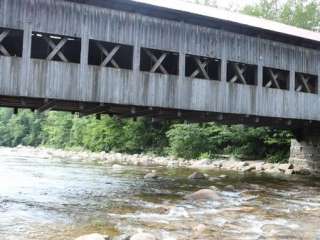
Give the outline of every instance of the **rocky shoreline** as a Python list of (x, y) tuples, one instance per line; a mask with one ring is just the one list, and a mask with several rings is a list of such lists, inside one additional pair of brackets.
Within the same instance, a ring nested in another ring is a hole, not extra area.
[(41, 147), (36, 148), (32, 147), (19, 146), (15, 148), (0, 147), (0, 152), (3, 155), (23, 156), (28, 157), (36, 157), (48, 159), (67, 159), (71, 161), (90, 162), (94, 161), (99, 163), (113, 165), (113, 167), (122, 167), (119, 165), (148, 166), (162, 166), (172, 168), (177, 168), (179, 167), (206, 170), (215, 170), (236, 171), (246, 173), (253, 172), (258, 173), (291, 175), (295, 174), (302, 175), (318, 175), (320, 174), (309, 169), (287, 163), (283, 164), (267, 163), (263, 161), (245, 161), (232, 158), (233, 157), (224, 156), (218, 159), (187, 160), (183, 159), (179, 159), (172, 157), (165, 157), (141, 154), (133, 154), (133, 155), (109, 152), (111, 153), (101, 152), (97, 153), (85, 151), (64, 150)]

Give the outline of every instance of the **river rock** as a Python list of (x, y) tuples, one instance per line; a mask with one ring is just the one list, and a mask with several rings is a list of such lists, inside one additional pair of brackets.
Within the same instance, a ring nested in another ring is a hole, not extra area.
[(110, 240), (110, 237), (105, 235), (97, 234), (99, 233), (95, 233), (93, 234), (81, 236), (75, 239), (76, 240)]
[(134, 235), (129, 239), (132, 240), (157, 240), (157, 239), (154, 235), (147, 233), (139, 233)]
[(255, 170), (256, 170), (256, 166), (252, 165), (251, 165), (244, 167), (242, 170), (242, 172), (251, 172)]
[(220, 181), (222, 179), (218, 177), (209, 177), (208, 180), (213, 182), (218, 181)]
[(184, 207), (179, 207), (175, 206), (177, 207), (173, 207), (169, 210), (168, 215), (168, 216), (173, 217), (180, 217), (189, 218), (189, 213), (187, 211)]
[(126, 235), (125, 233), (125, 235), (121, 235), (113, 239), (114, 240), (130, 240), (130, 235)]
[(209, 200), (213, 201), (217, 201), (221, 200), (221, 198), (218, 194), (217, 191), (215, 191), (211, 189), (204, 189), (200, 190), (191, 194), (185, 196), (185, 199), (195, 201), (209, 201)]
[(278, 168), (280, 171), (285, 172), (288, 170), (292, 170), (294, 168), (293, 164), (280, 164)]
[(198, 225), (194, 227), (193, 228), (193, 232), (194, 230), (195, 234), (199, 235), (206, 231), (208, 229), (206, 225), (202, 224), (200, 224)]
[(234, 191), (237, 189), (232, 185), (228, 185), (224, 187), (224, 190), (229, 191)]
[(153, 171), (149, 173), (144, 176), (145, 179), (158, 179), (159, 177), (157, 173), (155, 172), (157, 171)]
[(198, 172), (197, 172), (195, 172), (189, 176), (188, 179), (195, 180), (203, 180), (208, 178), (202, 173)]
[(210, 186), (209, 188), (214, 191), (219, 191), (219, 189), (215, 186)]
[(113, 166), (112, 164), (112, 169), (116, 170), (120, 170), (124, 168), (123, 166), (118, 164), (114, 164)]
[(285, 172), (286, 175), (293, 175), (294, 173), (294, 169), (287, 169)]
[(224, 179), (228, 178), (228, 176), (223, 174), (219, 176), (220, 179)]
[(295, 168), (294, 169), (294, 174), (303, 175), (310, 175), (311, 173), (312, 172), (308, 169), (301, 167), (297, 167)]

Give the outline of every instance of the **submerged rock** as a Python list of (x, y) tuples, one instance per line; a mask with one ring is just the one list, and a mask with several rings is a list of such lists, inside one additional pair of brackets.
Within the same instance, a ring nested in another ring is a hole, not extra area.
[(215, 191), (211, 189), (204, 189), (200, 190), (191, 194), (185, 196), (185, 199), (195, 201), (206, 201), (210, 200), (213, 201), (217, 201), (221, 200), (221, 196)]
[(203, 179), (207, 179), (207, 178), (203, 173), (197, 172), (195, 172), (189, 176), (188, 179), (197, 180)]
[(224, 190), (229, 191), (234, 191), (237, 189), (232, 185), (228, 185), (224, 187)]
[(228, 176), (223, 174), (224, 175), (220, 175), (219, 177), (220, 179), (224, 179), (228, 178)]
[(215, 186), (210, 186), (209, 188), (214, 191), (219, 191), (219, 189)]
[(130, 240), (130, 235), (121, 235), (119, 236), (112, 240)]
[(181, 217), (188, 218), (189, 216), (189, 215), (185, 208), (183, 207), (174, 207), (170, 209), (168, 213), (168, 216), (173, 217)]
[(132, 240), (157, 240), (157, 239), (154, 235), (147, 233), (139, 233), (134, 235), (129, 239)]
[(114, 239), (115, 240), (130, 240), (130, 235), (125, 234), (120, 236), (119, 236)]
[(213, 182), (215, 181), (219, 181), (222, 179), (218, 177), (209, 177), (208, 180)]
[(158, 179), (159, 177), (159, 175), (155, 172), (157, 171), (153, 171), (149, 173), (144, 176), (145, 179)]
[(194, 233), (197, 235), (199, 235), (203, 233), (208, 230), (207, 226), (203, 224), (200, 224), (194, 227), (193, 228)]
[(118, 164), (114, 164), (113, 166), (112, 164), (112, 169), (116, 170), (120, 170), (124, 168), (124, 166)]
[(93, 234), (81, 236), (75, 239), (76, 240), (110, 240), (110, 237), (105, 235), (97, 234), (99, 233), (95, 233)]

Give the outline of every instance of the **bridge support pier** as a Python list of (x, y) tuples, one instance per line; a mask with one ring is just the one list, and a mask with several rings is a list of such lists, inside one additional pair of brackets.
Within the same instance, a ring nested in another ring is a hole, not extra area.
[(314, 172), (320, 173), (320, 129), (304, 129), (295, 131), (295, 139), (291, 140), (290, 156), (289, 163), (295, 164), (295, 167), (311, 170), (309, 171)]

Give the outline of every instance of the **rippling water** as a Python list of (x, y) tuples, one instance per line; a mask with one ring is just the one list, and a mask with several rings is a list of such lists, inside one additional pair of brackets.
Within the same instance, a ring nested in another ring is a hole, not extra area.
[[(218, 178), (214, 181), (193, 181), (186, 178), (193, 171), (186, 169), (174, 169), (133, 167), (115, 168), (99, 163), (79, 163), (66, 160), (52, 160), (2, 154), (0, 169), (0, 240), (71, 240), (80, 235), (95, 232), (115, 236), (125, 233), (133, 233), (141, 229), (155, 234), (165, 240), (200, 239), (204, 240), (216, 239), (320, 239), (320, 179), (301, 177), (274, 177), (259, 175), (247, 175), (232, 173), (208, 171), (208, 175), (215, 177), (225, 173), (227, 178)], [(217, 202), (195, 203), (184, 200), (183, 196), (194, 191), (216, 185), (223, 199)], [(142, 176), (154, 169), (163, 177), (158, 180), (145, 180)]]

